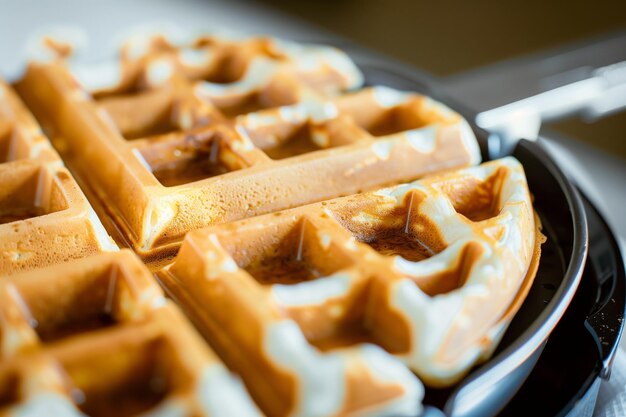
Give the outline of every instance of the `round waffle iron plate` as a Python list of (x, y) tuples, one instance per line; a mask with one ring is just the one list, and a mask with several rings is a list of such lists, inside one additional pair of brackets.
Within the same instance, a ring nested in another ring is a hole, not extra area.
[[(512, 153), (524, 166), (530, 190), (547, 239), (542, 248), (541, 260), (534, 284), (491, 359), (475, 369), (458, 385), (442, 390), (427, 389), (424, 401), (426, 408), (425, 417), (444, 415), (460, 417), (507, 415), (528, 415), (529, 408), (535, 408), (532, 415), (562, 415), (579, 410), (583, 399), (587, 399), (586, 408), (593, 407), (595, 396), (586, 395), (592, 385), (597, 389), (597, 379), (607, 374), (622, 331), (625, 302), (624, 264), (617, 244), (610, 229), (596, 210), (577, 190), (540, 144), (522, 139)], [(448, 105), (473, 121), (472, 112), (462, 108), (443, 95), (435, 80), (427, 75), (364, 49), (349, 45), (337, 45), (352, 57), (365, 75), (366, 84), (382, 85), (426, 94)], [(485, 160), (489, 160), (490, 148), (498, 138), (474, 127)]]

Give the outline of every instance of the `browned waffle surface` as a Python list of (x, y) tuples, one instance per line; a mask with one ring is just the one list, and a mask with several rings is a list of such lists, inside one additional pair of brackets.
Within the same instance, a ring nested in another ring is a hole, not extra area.
[(522, 167), (515, 159), (507, 158), (476, 167), (364, 194), (342, 198), (218, 226), (209, 227), (188, 234), (173, 264), (163, 269), (158, 276), (229, 365), (240, 373), (258, 403), (271, 416), (306, 415), (317, 406), (321, 416), (378, 409), (382, 416), (392, 408), (397, 415), (410, 414), (422, 394), (422, 388), (409, 369), (430, 386), (447, 386), (457, 381), (477, 362), (490, 355), (531, 285), (535, 275), (542, 239), (535, 219)]
[(95, 203), (110, 217), (126, 243), (148, 261), (176, 252), (186, 232), (211, 224), (218, 224), (417, 178), (429, 173), (474, 164), (480, 159), (473, 133), (459, 115), (427, 98), (382, 87), (352, 91), (362, 85), (362, 75), (346, 55), (332, 48), (300, 45), (263, 38), (234, 41), (205, 37), (180, 46), (158, 37), (129, 41), (115, 61), (73, 67), (61, 61), (31, 64), (18, 89), (49, 132), (58, 150), (94, 196)]
[(113, 61), (76, 64), (64, 57), (30, 64), (17, 89), (43, 125), (110, 232), (158, 273), (158, 279), (205, 336), (207, 344), (199, 338), (173, 303), (165, 300), (149, 271), (129, 249), (63, 262), (115, 248), (76, 183), (29, 114), (6, 85), (0, 88), (0, 276), (53, 263), (57, 265), (0, 278), (0, 415), (23, 415), (53, 408), (58, 415), (177, 415), (244, 416), (260, 414), (240, 382), (222, 364), (239, 374), (259, 408), (269, 416), (413, 416), (420, 411), (425, 385), (449, 387), (491, 354), (534, 281), (542, 240), (522, 166), (512, 157), (475, 166), (481, 158), (472, 131), (460, 115), (426, 97), (383, 87), (364, 87), (361, 73), (346, 55), (334, 48), (299, 45), (268, 38), (230, 39), (203, 37), (177, 44), (161, 36), (130, 38)]
[(0, 275), (48, 265), (98, 252), (117, 249), (115, 245), (102, 226), (82, 192), (50, 144), (33, 118), (8, 85), (0, 81)]
[(258, 412), (241, 385), (226, 369), (171, 302), (166, 301), (150, 273), (130, 251), (123, 250), (115, 253), (102, 254), (0, 279), (0, 415), (117, 416), (152, 415), (201, 416), (259, 416)]

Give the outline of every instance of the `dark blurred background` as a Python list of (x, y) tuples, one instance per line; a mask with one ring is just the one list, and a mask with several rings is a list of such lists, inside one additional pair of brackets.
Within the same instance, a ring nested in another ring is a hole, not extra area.
[[(260, 2), (277, 8), (379, 51), (440, 76), (449, 76), (507, 59), (514, 58), (626, 28), (626, 0), (618, 1), (599, 0), (593, 1), (493, 1), (485, 0), (463, 1), (362, 0), (312, 1), (261, 0)], [(551, 128), (626, 159), (626, 110), (590, 124), (574, 118), (551, 124)]]

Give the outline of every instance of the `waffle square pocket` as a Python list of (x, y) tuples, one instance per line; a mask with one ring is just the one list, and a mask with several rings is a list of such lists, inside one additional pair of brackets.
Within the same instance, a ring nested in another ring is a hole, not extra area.
[(187, 416), (260, 415), (240, 383), (208, 348), (175, 306), (166, 300), (151, 274), (129, 250), (97, 255), (0, 279), (0, 400), (0, 415), (48, 414), (75, 416), (129, 416), (143, 413), (168, 414)]
[(0, 275), (13, 273), (105, 251), (117, 250), (117, 246), (105, 230), (79, 187), (31, 115), (8, 85), (0, 81)]

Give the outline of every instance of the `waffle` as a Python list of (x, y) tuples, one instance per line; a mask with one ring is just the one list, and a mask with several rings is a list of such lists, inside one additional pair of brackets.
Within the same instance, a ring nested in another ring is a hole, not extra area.
[[(490, 355), (529, 290), (536, 273), (542, 239), (536, 222), (522, 166), (515, 159), (507, 158), (471, 168), (355, 196), (351, 196), (189, 232), (174, 262), (158, 273), (159, 279), (195, 322), (230, 367), (240, 373), (260, 406), (271, 416), (302, 415), (334, 415), (373, 409), (394, 392), (401, 404), (415, 404), (423, 393), (409, 369), (430, 387), (445, 387), (459, 380), (474, 364)], [(395, 416), (408, 411), (396, 404)]]
[(254, 397), (269, 416), (302, 415), (334, 415), (388, 406), (398, 415), (413, 413), (422, 393), (421, 385), (406, 371), (411, 370), (430, 386), (443, 387), (458, 381), (476, 363), (490, 355), (529, 290), (537, 269), (542, 237), (538, 229), (522, 167), (514, 158), (507, 158), (476, 167), (360, 195), (346, 197), (232, 223), (205, 228), (188, 234), (175, 261), (157, 274), (161, 281), (192, 317), (229, 366), (242, 375)]
[(56, 263), (64, 260), (81, 257), (100, 251), (115, 250), (116, 246), (104, 229), (84, 195), (46, 138), (32, 116), (20, 101), (10, 87), (0, 80), (0, 275)]
[[(0, 266), (0, 275), (52, 263), (57, 265), (0, 278), (0, 414), (255, 416), (414, 416), (420, 413), (426, 387), (450, 387), (492, 353), (533, 282), (543, 240), (521, 165), (511, 157), (477, 166), (481, 157), (472, 131), (460, 115), (426, 97), (381, 86), (363, 87), (363, 76), (346, 55), (334, 48), (298, 45), (269, 38), (229, 39), (212, 36), (179, 41), (156, 35), (130, 38), (113, 61), (75, 63), (66, 44), (47, 40), (53, 53), (48, 60), (33, 61), (16, 87), (50, 137), (106, 227), (120, 245), (129, 247), (155, 272), (160, 283), (194, 323), (209, 344), (201, 340), (172, 301), (167, 301), (147, 268), (127, 249), (63, 263), (59, 262), (116, 248), (54, 150), (8, 87), (0, 97), (0, 158), (21, 160), (0, 165), (0, 189), (12, 198), (8, 208), (35, 207), (35, 219), (17, 220), (15, 212), (0, 212), (11, 232), (8, 267)], [(240, 375), (255, 403), (226, 367)]]
[(0, 415), (111, 416), (128, 416), (137, 414), (191, 416), (261, 416), (239, 382), (232, 376), (196, 333), (176, 307), (165, 298), (150, 273), (129, 250), (100, 255), (0, 279)]
[(381, 87), (361, 89), (363, 77), (346, 55), (332, 48), (301, 46), (264, 37), (237, 41), (205, 36), (177, 46), (161, 36), (130, 39), (115, 61), (78, 65), (59, 59), (32, 63), (17, 88), (48, 132), (70, 167), (76, 172), (107, 227), (119, 243), (132, 248), (148, 263), (175, 254), (186, 232), (209, 225), (233, 221), (419, 178), (425, 174), (476, 164), (480, 158), (476, 141), (466, 122), (458, 114), (425, 97)]

